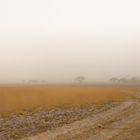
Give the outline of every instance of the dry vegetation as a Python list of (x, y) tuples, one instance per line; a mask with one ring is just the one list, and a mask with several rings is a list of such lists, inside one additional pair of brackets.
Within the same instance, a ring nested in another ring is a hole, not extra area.
[(7, 112), (15, 111), (19, 111), (23, 109), (28, 109), (33, 108), (39, 106), (45, 106), (49, 107), (69, 105), (78, 105), (90, 103), (101, 103), (120, 99), (124, 97), (124, 93), (122, 93), (121, 89), (117, 88), (109, 87), (104, 87), (80, 86), (55, 86), (35, 85), (23, 85), (1, 85), (0, 88), (0, 113)]
[[(116, 124), (121, 124), (124, 128), (128, 119), (128, 123), (132, 119), (139, 118), (139, 113), (137, 109), (139, 106), (139, 94), (133, 94), (135, 93), (139, 93), (140, 90), (139, 87), (131, 87), (95, 86), (74, 86), (43, 85), (1, 85), (0, 90), (0, 140), (17, 140), (28, 137), (36, 135), (38, 140), (38, 134), (42, 134), (43, 132), (47, 132), (47, 137), (49, 131), (50, 137), (55, 136), (52, 132), (56, 132), (53, 130), (60, 130), (60, 138), (66, 137), (66, 139), (73, 135), (72, 139), (87, 139), (89, 134), (92, 138), (93, 136), (92, 130), (95, 133), (94, 127), (100, 125), (107, 129), (102, 129), (99, 127), (98, 131), (102, 131), (107, 130), (106, 135), (110, 134), (110, 127), (116, 127)], [(73, 131), (69, 134), (68, 128), (74, 128), (74, 133)], [(128, 107), (130, 107), (128, 114), (125, 113)], [(74, 135), (77, 131), (81, 132), (79, 135)], [(118, 128), (115, 132), (116, 133), (121, 132)], [(67, 135), (63, 135), (63, 131), (68, 133), (65, 134)], [(123, 117), (119, 114), (123, 112)], [(80, 124), (84, 125), (82, 129)], [(120, 121), (124, 121), (124, 123), (120, 123)], [(111, 131), (114, 137), (114, 132)], [(96, 135), (101, 134), (97, 132)], [(125, 96), (129, 94), (131, 96)], [(121, 116), (119, 120), (118, 116)], [(75, 132), (75, 126), (77, 129)], [(97, 123), (96, 119), (99, 121)], [(87, 132), (92, 132), (88, 134)], [(85, 123), (83, 122), (85, 119)], [(81, 133), (84, 131), (85, 133)], [(103, 136), (99, 136), (99, 138)], [(91, 126), (88, 125), (91, 124)]]

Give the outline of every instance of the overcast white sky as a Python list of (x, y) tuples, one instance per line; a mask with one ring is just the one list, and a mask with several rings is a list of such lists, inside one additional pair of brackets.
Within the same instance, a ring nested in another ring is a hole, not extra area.
[(78, 75), (84, 75), (89, 81), (106, 80), (112, 77), (129, 77), (136, 76), (140, 77), (140, 0), (0, 0), (0, 81), (24, 80), (33, 79), (47, 79), (52, 82), (61, 81), (71, 81)]

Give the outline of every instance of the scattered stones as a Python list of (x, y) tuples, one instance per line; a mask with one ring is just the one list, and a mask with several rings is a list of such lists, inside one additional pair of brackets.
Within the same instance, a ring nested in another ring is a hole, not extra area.
[[(87, 105), (83, 106), (63, 107), (59, 107), (50, 109), (44, 108), (46, 107), (39, 108), (33, 111), (27, 111), (16, 114), (14, 114), (7, 116), (0, 116), (0, 140), (14, 140), (29, 136), (37, 134), (45, 131), (48, 130), (54, 129), (54, 128), (62, 126), (62, 125), (74, 122), (74, 121), (82, 119), (93, 114), (99, 113), (103, 111), (105, 111), (111, 107), (118, 105), (120, 103), (115, 103), (111, 102), (113, 103), (98, 105)], [(103, 127), (99, 125), (99, 127), (103, 128)]]

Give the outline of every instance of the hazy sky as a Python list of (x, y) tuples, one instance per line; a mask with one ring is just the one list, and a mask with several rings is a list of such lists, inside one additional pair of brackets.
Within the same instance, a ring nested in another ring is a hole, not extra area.
[(78, 75), (84, 75), (89, 81), (106, 80), (113, 76), (120, 77), (125, 76), (127, 77), (136, 76), (140, 77), (140, 0), (0, 0), (0, 81), (24, 80), (33, 79), (47, 79), (52, 82), (65, 81), (71, 81)]

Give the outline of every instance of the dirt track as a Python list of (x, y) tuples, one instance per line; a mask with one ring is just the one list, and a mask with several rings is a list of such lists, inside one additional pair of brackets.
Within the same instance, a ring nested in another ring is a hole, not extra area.
[(140, 133), (139, 135), (140, 129), (140, 101), (139, 103), (140, 98), (140, 94), (136, 94), (138, 95), (134, 98), (130, 98), (122, 102), (118, 105), (102, 112), (93, 115), (84, 119), (76, 121), (70, 124), (66, 124), (62, 126), (52, 130), (43, 133), (32, 137), (21, 139), (24, 140), (127, 140), (139, 140), (140, 138)]

